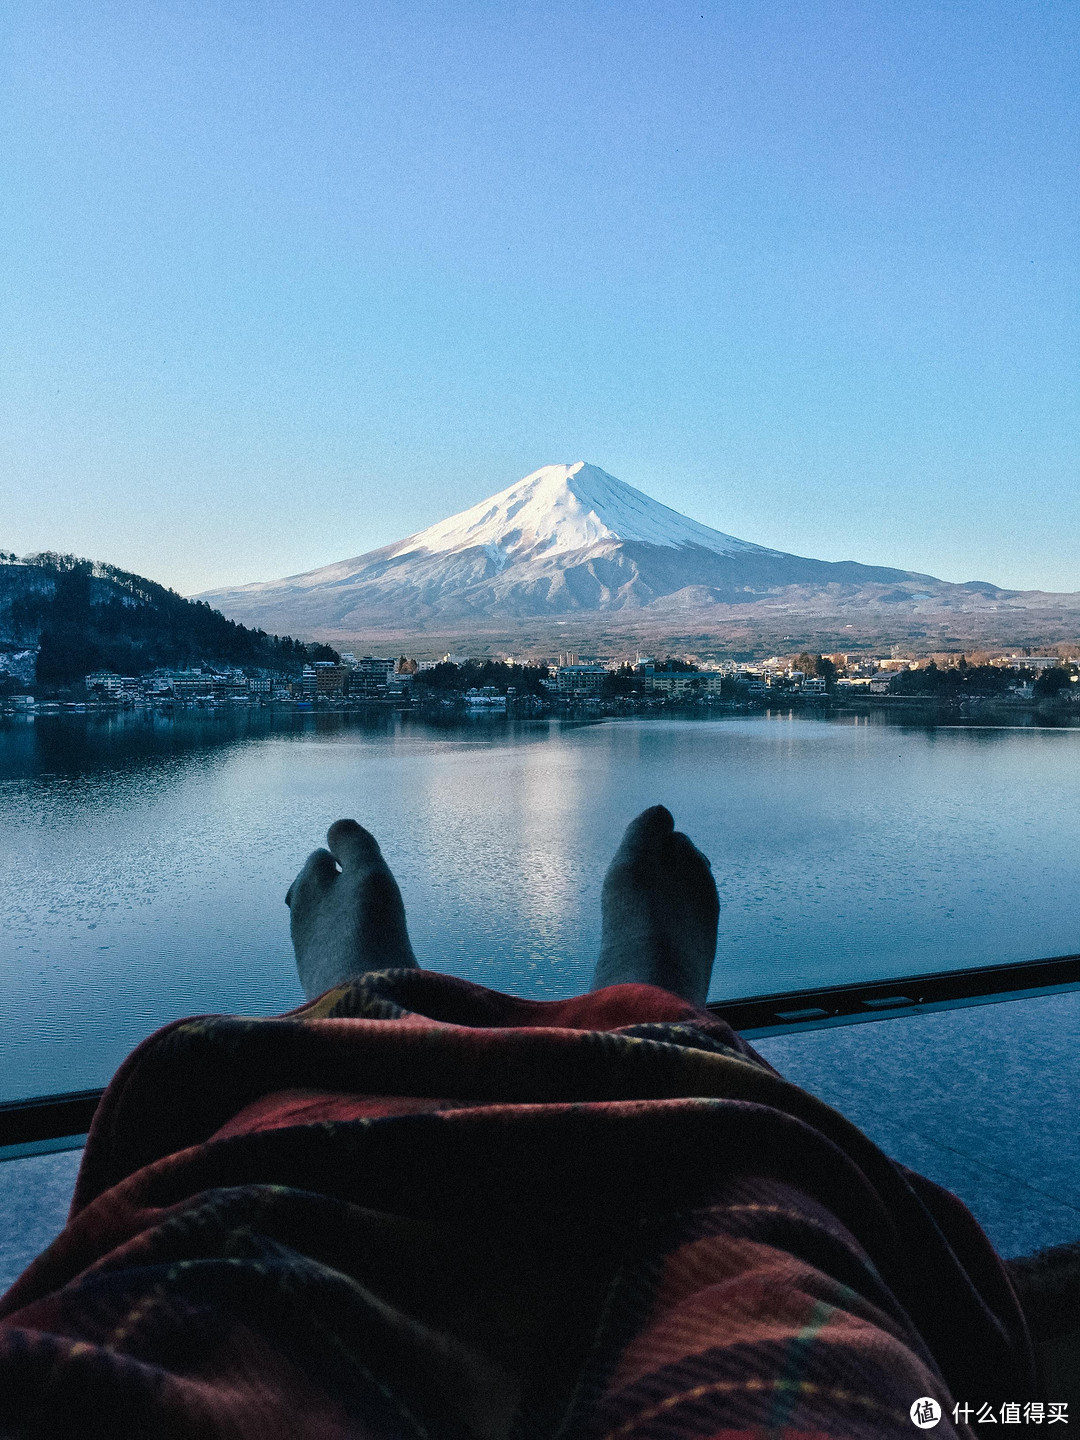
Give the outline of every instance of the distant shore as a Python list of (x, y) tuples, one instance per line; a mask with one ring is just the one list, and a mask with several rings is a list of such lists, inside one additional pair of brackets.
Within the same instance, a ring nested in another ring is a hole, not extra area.
[(137, 700), (37, 701), (31, 705), (0, 702), (0, 718), (9, 719), (61, 716), (103, 717), (137, 713), (201, 715), (234, 715), (247, 712), (275, 714), (401, 712), (429, 716), (461, 715), (476, 718), (507, 715), (519, 718), (566, 715), (592, 717), (673, 714), (693, 715), (754, 714), (779, 711), (812, 714), (843, 712), (854, 714), (888, 713), (931, 716), (938, 721), (958, 718), (1080, 720), (1080, 705), (1067, 700), (970, 696), (947, 699), (926, 695), (801, 695), (797, 693), (735, 698), (714, 696), (690, 699), (648, 695), (604, 698), (551, 695), (542, 699), (532, 696), (510, 697), (506, 704), (477, 708), (463, 695), (434, 694), (410, 697), (322, 697), (286, 700), (262, 698), (184, 701)]

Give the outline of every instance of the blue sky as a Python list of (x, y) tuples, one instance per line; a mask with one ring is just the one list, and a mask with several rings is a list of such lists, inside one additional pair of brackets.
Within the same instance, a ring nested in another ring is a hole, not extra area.
[(588, 3), (384, 3), (26, 2), (0, 20), (0, 548), (71, 550), (136, 570), (184, 590), (275, 577), (363, 552), (472, 504), (544, 463), (586, 459), (702, 521), (758, 543), (829, 559), (849, 558), (1022, 587), (1080, 590), (1078, 231), (1080, 6), (1043, 0), (862, 3)]

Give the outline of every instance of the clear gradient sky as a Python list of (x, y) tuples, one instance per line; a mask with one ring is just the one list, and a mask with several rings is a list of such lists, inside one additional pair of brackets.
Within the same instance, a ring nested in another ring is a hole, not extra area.
[(783, 550), (1046, 589), (1080, 589), (1080, 236), (1080, 7), (1075, 0), (794, 0), (524, 3), (520, 0), (182, 0), (25, 0), (0, 17), (0, 548), (69, 550), (122, 565), (185, 590), (272, 578), (361, 553), (474, 503), (543, 464), (586, 459), (715, 528)]

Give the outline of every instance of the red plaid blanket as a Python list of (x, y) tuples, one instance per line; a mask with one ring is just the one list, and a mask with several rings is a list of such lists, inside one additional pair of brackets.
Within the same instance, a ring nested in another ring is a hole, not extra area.
[(781, 1078), (720, 1020), (661, 991), (633, 984), (550, 1004), (523, 1001), (428, 971), (371, 975), (278, 1019), (206, 1017), (171, 1024), (141, 1045), (118, 1071), (95, 1116), (67, 1228), (0, 1301), (0, 1434), (27, 1437), (282, 1437), (488, 1437), (641, 1440), (645, 1437), (912, 1436), (912, 1402), (934, 1396), (945, 1413), (934, 1435), (968, 1433), (951, 1423), (953, 1396), (998, 1402), (1035, 1395), (1029, 1338), (1003, 1266), (974, 1220), (957, 1199), (892, 1162), (838, 1113)]

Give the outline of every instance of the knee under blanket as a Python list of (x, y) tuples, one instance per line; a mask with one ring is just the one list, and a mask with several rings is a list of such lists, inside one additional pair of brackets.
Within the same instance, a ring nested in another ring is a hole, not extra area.
[(911, 1436), (911, 1402), (934, 1396), (945, 1411), (935, 1434), (971, 1433), (952, 1422), (952, 1399), (997, 1403), (1036, 1395), (1029, 1338), (1004, 1267), (969, 1212), (950, 1194), (892, 1162), (841, 1115), (778, 1075), (720, 1019), (655, 988), (627, 984), (558, 1003), (527, 1002), (427, 971), (387, 971), (338, 988), (283, 1018), (200, 1017), (171, 1024), (144, 1042), (114, 1076), (94, 1119), (66, 1229), (0, 1301), (0, 1435), (25, 1437), (225, 1437), (302, 1440), (330, 1437), (564, 1437), (569, 1440), (744, 1436)]

